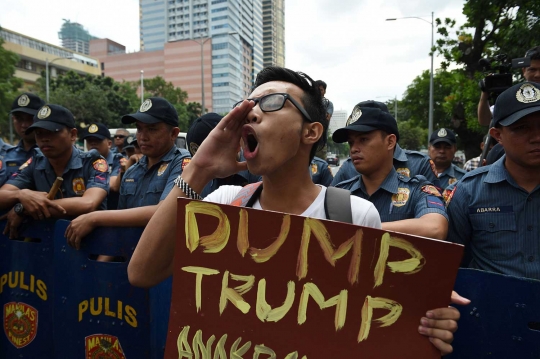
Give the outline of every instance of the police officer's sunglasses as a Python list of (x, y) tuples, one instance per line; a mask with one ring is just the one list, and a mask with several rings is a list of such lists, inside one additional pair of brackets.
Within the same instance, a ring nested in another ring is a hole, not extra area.
[[(257, 98), (248, 98), (247, 101), (254, 101), (256, 106), (258, 104), (260, 109), (264, 112), (273, 112), (281, 110), (284, 106), (287, 99), (291, 101), (291, 102), (301, 113), (309, 122), (314, 122), (309, 115), (303, 107), (287, 93), (273, 93)], [(233, 109), (239, 106), (243, 101), (238, 101), (233, 107)]]

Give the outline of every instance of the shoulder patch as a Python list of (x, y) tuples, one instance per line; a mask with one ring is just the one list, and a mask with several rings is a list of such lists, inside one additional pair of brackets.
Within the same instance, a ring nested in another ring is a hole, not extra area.
[(189, 158), (184, 158), (182, 161), (182, 170), (184, 170), (186, 166), (190, 163), (191, 159)]
[(445, 207), (441, 198), (432, 195), (428, 195), (426, 199), (426, 203), (428, 208), (435, 208), (444, 209)]
[(103, 172), (107, 172), (108, 170), (108, 165), (105, 159), (101, 158), (93, 162), (93, 167), (96, 171)]
[(434, 164), (433, 160), (430, 159), (429, 161), (431, 169), (434, 174), (437, 179), (438, 177), (438, 176), (435, 164)]
[(452, 198), (457, 188), (457, 186), (454, 186), (454, 188), (450, 190), (451, 189), (446, 189), (443, 194), (443, 198), (447, 206), (449, 205)]
[(439, 192), (435, 186), (431, 185), (423, 185), (421, 189), (422, 191), (430, 195), (432, 195), (438, 197), (442, 197), (441, 193)]

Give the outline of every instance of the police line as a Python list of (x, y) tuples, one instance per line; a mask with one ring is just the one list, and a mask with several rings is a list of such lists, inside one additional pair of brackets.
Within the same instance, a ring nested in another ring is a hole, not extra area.
[[(104, 356), (118, 358), (163, 358), (170, 304), (171, 281), (167, 280), (150, 291), (130, 286), (127, 277), (127, 266), (143, 228), (98, 228), (85, 239), (85, 245), (79, 252), (66, 245), (64, 235), (68, 220), (34, 222), (22, 231), (23, 241), (14, 241), (0, 234), (0, 298), (3, 332), (0, 336), (0, 358), (90, 358)], [(461, 268), (456, 284), (456, 291), (472, 300), (470, 306), (459, 308), (462, 315), (454, 344), (455, 351), (449, 358), (506, 358), (511, 357), (532, 358), (540, 352), (540, 282)], [(108, 263), (92, 260), (99, 254), (116, 256), (117, 262)], [(6, 222), (0, 222), (0, 229), (4, 228)]]

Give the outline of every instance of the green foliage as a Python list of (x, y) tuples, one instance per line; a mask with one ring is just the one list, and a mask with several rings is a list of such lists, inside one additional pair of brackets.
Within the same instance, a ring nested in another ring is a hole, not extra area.
[(400, 136), (399, 143), (401, 147), (405, 149), (418, 151), (425, 147), (427, 142), (427, 129), (419, 127), (414, 125), (412, 121), (398, 121), (398, 128)]
[[(345, 157), (349, 155), (350, 149), (349, 144), (345, 142), (346, 143), (335, 143), (332, 138), (332, 136), (329, 132), (327, 139), (327, 152), (333, 153), (338, 155), (340, 157)], [(323, 160), (326, 160), (326, 156), (324, 156)]]
[(15, 66), (19, 60), (18, 56), (14, 53), (3, 48), (4, 39), (0, 38), (0, 115), (0, 136), (3, 137), (9, 133), (9, 123), (10, 119), (7, 115), (11, 109), (12, 102), (18, 94), (18, 90), (22, 85), (22, 80), (14, 77), (15, 70)]

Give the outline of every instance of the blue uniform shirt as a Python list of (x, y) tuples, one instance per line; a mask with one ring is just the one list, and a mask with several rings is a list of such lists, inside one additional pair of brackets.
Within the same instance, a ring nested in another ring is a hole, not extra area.
[(150, 168), (148, 168), (147, 157), (143, 156), (139, 161), (127, 170), (122, 179), (118, 209), (124, 209), (155, 205), (165, 198), (174, 186), (174, 180), (182, 173), (183, 169), (190, 161), (190, 153), (184, 149), (180, 149), (173, 145), (169, 152), (162, 157), (159, 162)]
[(328, 187), (332, 183), (333, 177), (331, 170), (328, 166), (327, 162), (320, 158), (315, 156), (311, 162), (310, 167), (310, 173), (314, 184), (319, 184)]
[(452, 163), (450, 167), (449, 167), (442, 173), (438, 176), (440, 184), (440, 188), (445, 189), (450, 185), (451, 185), (459, 181), (467, 172), (464, 170), (453, 164)]
[(0, 156), (3, 157), (8, 149), (12, 147), (14, 147), (8, 144), (6, 144), (0, 137)]
[(114, 153), (110, 150), (106, 158), (109, 168), (109, 173), (111, 177), (114, 176), (118, 176), (120, 172), (121, 160), (121, 159), (125, 157), (123, 155), (118, 153)]
[[(61, 186), (61, 190), (56, 195), (55, 199), (78, 197), (82, 197), (87, 188), (100, 188), (108, 192), (109, 186), (109, 175), (106, 162), (95, 149), (88, 152), (84, 152), (72, 146), (72, 154), (62, 176), (64, 180)], [(54, 170), (45, 156), (40, 151), (21, 166), (21, 169), (10, 178), (7, 183), (15, 186), (21, 189), (28, 189), (43, 192), (49, 192), (57, 176)], [(106, 199), (100, 204), (100, 209), (106, 209)]]
[[(413, 177), (417, 175), (422, 175), (429, 181), (437, 186), (440, 186), (434, 169), (434, 165), (428, 156), (416, 151), (403, 150), (397, 143), (396, 145), (393, 158), (394, 167), (398, 173), (406, 177)], [(356, 176), (359, 174), (356, 170), (350, 158), (348, 158), (342, 165), (340, 169), (334, 178), (331, 184), (333, 186), (339, 183)]]
[(23, 141), (21, 140), (17, 145), (6, 150), (4, 157), (4, 165), (6, 168), (6, 177), (2, 183), (1, 178), (0, 179), (0, 186), (4, 184), (8, 180), (13, 176), (26, 161), (40, 151), (36, 146), (32, 148), (28, 151), (25, 150)]
[(450, 220), (448, 240), (455, 243), (464, 244), (470, 255), (470, 259), (465, 265), (469, 267), (488, 271), (540, 280), (540, 184), (530, 193), (521, 188), (510, 175), (504, 166), (505, 156), (490, 166), (481, 167), (468, 173), (455, 185), (454, 190), (447, 199), (447, 208)]
[(336, 185), (337, 188), (342, 188), (350, 190), (352, 194), (370, 201), (374, 204), (379, 213), (381, 218), (381, 222), (390, 222), (414, 218), (418, 218), (429, 213), (437, 213), (442, 215), (448, 219), (442, 199), (441, 195), (433, 185), (422, 176), (415, 176), (411, 178), (397, 173), (393, 167), (392, 170), (385, 179), (379, 188), (370, 197), (367, 193), (363, 182), (360, 175)]

